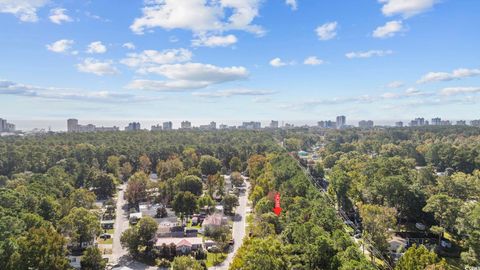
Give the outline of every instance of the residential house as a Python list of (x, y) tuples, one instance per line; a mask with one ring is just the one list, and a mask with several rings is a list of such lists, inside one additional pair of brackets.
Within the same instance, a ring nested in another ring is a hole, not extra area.
[(172, 244), (176, 245), (176, 250), (177, 254), (189, 254), (193, 251), (199, 250), (202, 249), (203, 239), (199, 237), (187, 237), (183, 238), (159, 238), (157, 239), (155, 244), (155, 248), (161, 248), (164, 244), (168, 246)]

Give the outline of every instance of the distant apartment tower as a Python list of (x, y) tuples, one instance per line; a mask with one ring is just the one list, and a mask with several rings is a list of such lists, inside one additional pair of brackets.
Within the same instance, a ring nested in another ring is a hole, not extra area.
[(320, 121), (316, 124), (321, 128), (329, 129), (336, 128), (336, 122), (334, 122), (330, 120), (325, 120), (327, 121)]
[(224, 124), (220, 124), (219, 127), (219, 129), (228, 129), (228, 125)]
[(272, 129), (278, 129), (279, 125), (279, 122), (277, 121), (272, 120), (270, 123), (269, 127)]
[(125, 131), (139, 131), (141, 128), (141, 126), (139, 122), (131, 122), (133, 123), (129, 123), (128, 126), (125, 127)]
[(170, 121), (166, 122), (163, 122), (163, 130), (172, 130), (173, 128), (173, 123)]
[(151, 131), (162, 131), (162, 126), (158, 124), (156, 125), (152, 125), (151, 127)]
[(470, 125), (476, 127), (480, 127), (480, 120), (472, 120), (471, 122), (470, 120)]
[(442, 122), (441, 118), (437, 117), (436, 118), (432, 118), (431, 121), (431, 125), (438, 126), (442, 124)]
[(192, 125), (190, 121), (182, 121), (181, 124), (181, 129), (191, 129), (192, 127)]
[(70, 132), (78, 132), (78, 126), (79, 128), (78, 119), (68, 119), (67, 122), (67, 131)]
[(344, 116), (337, 116), (336, 119), (336, 128), (341, 129), (339, 128), (343, 128), (346, 124), (346, 117)]
[(374, 126), (374, 122), (371, 120), (363, 120), (358, 123), (360, 129), (361, 128), (367, 129), (369, 128), (373, 128)]
[(395, 127), (403, 127), (403, 122), (401, 121), (399, 121), (395, 123)]
[(466, 125), (466, 121), (464, 120), (458, 120), (457, 122), (456, 120), (456, 125), (461, 126), (465, 126)]
[(416, 118), (410, 122), (410, 126), (413, 127), (423, 126), (428, 125), (428, 121), (425, 121), (424, 118)]
[(209, 122), (211, 123), (207, 125), (200, 125), (199, 128), (201, 130), (215, 130), (216, 128), (216, 122), (212, 121), (213, 122)]
[(252, 121), (250, 122), (243, 122), (242, 124), (242, 128), (247, 129), (261, 129), (261, 124), (260, 122), (256, 122)]

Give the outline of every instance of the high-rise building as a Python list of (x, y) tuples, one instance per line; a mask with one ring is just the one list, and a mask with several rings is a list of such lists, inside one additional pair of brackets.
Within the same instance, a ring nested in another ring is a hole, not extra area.
[(119, 128), (115, 126), (111, 127), (103, 127), (105, 126), (99, 127), (94, 126), (96, 125), (90, 124), (84, 125), (80, 125), (77, 119), (68, 119), (67, 122), (67, 131), (70, 132), (104, 132), (119, 131)]
[(125, 127), (125, 131), (139, 131), (141, 128), (141, 124), (138, 122), (132, 122), (128, 124), (129, 125)]
[(431, 121), (431, 125), (438, 126), (442, 124), (442, 122), (441, 118), (437, 117), (436, 118), (432, 118)]
[(461, 126), (465, 126), (466, 125), (466, 121), (464, 120), (458, 120), (457, 122), (456, 120), (456, 125)]
[(371, 120), (363, 120), (358, 123), (360, 129), (361, 128), (373, 128), (374, 126), (374, 122)]
[(151, 127), (151, 131), (161, 131), (162, 130), (162, 126), (158, 124), (156, 125), (152, 125)]
[(413, 127), (423, 126), (428, 125), (428, 121), (425, 121), (424, 118), (416, 118), (410, 122), (410, 126)]
[(172, 130), (173, 128), (173, 123), (170, 121), (166, 122), (163, 122), (163, 130)]
[(346, 124), (346, 117), (344, 116), (337, 116), (336, 119), (336, 128), (338, 129), (343, 128)]
[(476, 127), (480, 127), (480, 120), (472, 120), (471, 122), (470, 120), (470, 125)]
[(321, 128), (329, 129), (333, 128), (336, 128), (336, 122), (334, 122), (330, 120), (325, 120), (327, 121), (320, 121), (316, 124)]
[(246, 129), (261, 129), (261, 124), (260, 122), (256, 122), (253, 121), (249, 122), (243, 122), (241, 128)]
[(78, 132), (78, 128), (79, 124), (78, 123), (78, 119), (68, 119), (67, 122), (67, 131), (70, 132)]
[(189, 121), (182, 121), (181, 124), (181, 129), (191, 129), (192, 127), (191, 122)]
[(279, 122), (277, 121), (272, 120), (269, 127), (272, 129), (278, 129), (279, 125)]
[(403, 127), (403, 122), (401, 121), (399, 121), (395, 123), (395, 127)]
[(7, 130), (7, 120), (5, 119), (0, 118), (0, 132), (6, 132)]

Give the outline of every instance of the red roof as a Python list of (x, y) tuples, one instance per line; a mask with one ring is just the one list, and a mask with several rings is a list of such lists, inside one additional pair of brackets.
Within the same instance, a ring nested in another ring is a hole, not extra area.
[(178, 247), (185, 246), (191, 247), (192, 245), (190, 242), (184, 239), (182, 240), (178, 243), (177, 244), (176, 246)]

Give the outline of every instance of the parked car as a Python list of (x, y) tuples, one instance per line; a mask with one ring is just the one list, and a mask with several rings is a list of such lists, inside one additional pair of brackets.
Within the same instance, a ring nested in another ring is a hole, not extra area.
[(112, 236), (110, 234), (105, 233), (103, 234), (102, 234), (98, 237), (104, 240), (110, 239)]

